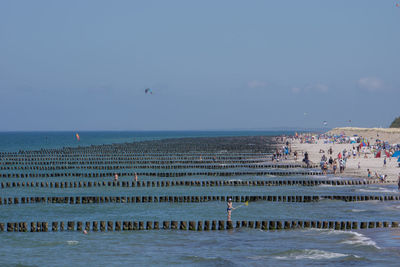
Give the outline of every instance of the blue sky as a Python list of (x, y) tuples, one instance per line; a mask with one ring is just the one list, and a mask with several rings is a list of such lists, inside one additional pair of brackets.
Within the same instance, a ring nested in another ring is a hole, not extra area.
[[(0, 6), (0, 131), (31, 130), (158, 130), (267, 129), (273, 127), (321, 127), (325, 119), (329, 127), (348, 126), (351, 119), (353, 126), (387, 126), (400, 112), (400, 9), (390, 0), (370, 1), (346, 0), (324, 1), (319, 0), (255, 1), (187, 1), (100, 1), (3, 1)], [(153, 95), (143, 93), (148, 86), (153, 89)]]

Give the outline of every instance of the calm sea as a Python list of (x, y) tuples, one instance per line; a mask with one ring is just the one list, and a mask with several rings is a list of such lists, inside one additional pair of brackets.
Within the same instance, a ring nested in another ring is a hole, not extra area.
[[(347, 231), (316, 230), (265, 231), (253, 229), (237, 229), (230, 231), (218, 231), (198, 232), (163, 230), (115, 232), (90, 232), (86, 236), (80, 232), (15, 233), (0, 232), (0, 266), (273, 266), (400, 266), (400, 229), (385, 228)], [(201, 220), (226, 220), (226, 203), (213, 201), (204, 203), (155, 203), (119, 204), (115, 203), (78, 205), (60, 204), (36, 204), (0, 205), (0, 222), (37, 221), (77, 221), (114, 220), (126, 221)], [(107, 196), (140, 195), (297, 195), (349, 195), (399, 194), (395, 186), (374, 185), (370, 186), (264, 187), (197, 187), (135, 188), (109, 187), (61, 189), (49, 188), (20, 188), (0, 189), (0, 197), (99, 195)], [(326, 200), (314, 203), (254, 202), (233, 212), (233, 220), (321, 220), (400, 221), (400, 203), (395, 201), (381, 202), (377, 201), (357, 202), (330, 201)], [(118, 143), (181, 137), (264, 135), (276, 135), (284, 132), (80, 132), (80, 141), (76, 141), (75, 132), (36, 132), (32, 133), (0, 133), (0, 151), (11, 151)], [(238, 179), (242, 180), (261, 179), (275, 179), (271, 177), (239, 177), (185, 177), (181, 179)], [(153, 177), (138, 177), (143, 180), (158, 179)], [(83, 180), (73, 177), (61, 180)], [(97, 180), (108, 181), (112, 178), (99, 178)], [(15, 181), (9, 177), (1, 181)], [(318, 179), (334, 179), (322, 176)], [(132, 178), (119, 178), (128, 181)], [(296, 179), (306, 177), (290, 177)]]
[[(37, 150), (49, 148), (75, 147), (80, 146), (85, 146), (107, 144), (132, 142), (152, 140), (157, 140), (169, 138), (198, 137), (238, 136), (270, 136), (286, 134), (293, 134), (293, 131), (139, 131), (135, 132), (127, 131), (114, 131), (92, 132), (87, 132), (0, 132), (0, 152), (9, 151), (9, 152), (23, 150)], [(78, 133), (80, 141), (77, 140), (76, 135)]]

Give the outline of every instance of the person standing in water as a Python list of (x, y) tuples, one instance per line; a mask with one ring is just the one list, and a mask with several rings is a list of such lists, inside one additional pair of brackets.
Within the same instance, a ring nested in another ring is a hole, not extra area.
[(135, 173), (135, 182), (139, 181), (138, 180), (138, 177), (136, 171)]
[(233, 209), (232, 199), (230, 198), (229, 197), (227, 204), (227, 221), (231, 221), (231, 213)]

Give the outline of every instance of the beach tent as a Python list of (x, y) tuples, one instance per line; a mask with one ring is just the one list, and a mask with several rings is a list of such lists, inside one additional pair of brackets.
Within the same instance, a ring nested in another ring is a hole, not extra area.
[(375, 158), (380, 158), (381, 156), (381, 151), (379, 151), (375, 156)]
[(400, 151), (398, 151), (394, 152), (395, 153), (391, 156), (394, 157), (400, 157)]
[(400, 156), (397, 161), (398, 162), (400, 162)]

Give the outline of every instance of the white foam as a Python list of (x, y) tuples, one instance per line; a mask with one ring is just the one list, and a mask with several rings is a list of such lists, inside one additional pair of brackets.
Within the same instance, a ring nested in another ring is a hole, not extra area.
[(351, 232), (347, 231), (339, 230), (334, 230), (330, 229), (328, 230), (324, 229), (320, 229), (330, 235), (331, 234), (348, 234), (353, 232), (349, 231)]
[(322, 184), (318, 185), (318, 187), (333, 187), (333, 185), (325, 184)]
[[(301, 250), (292, 252), (285, 256), (275, 256), (274, 258), (282, 260), (299, 260), (303, 259), (320, 260), (338, 258), (350, 256), (352, 255), (346, 254), (338, 253), (321, 250), (315, 249), (303, 249), (305, 250)], [(354, 257), (359, 257), (355, 255), (354, 255)]]
[(360, 233), (351, 231), (333, 230), (329, 230), (325, 233), (330, 234), (344, 234), (351, 235), (351, 237), (341, 242), (343, 244), (349, 244), (357, 246), (372, 246), (376, 248), (376, 249), (380, 249), (380, 247), (370, 238)]
[(378, 249), (380, 249), (380, 248), (373, 240), (366, 236), (362, 234), (355, 232), (350, 231), (350, 232), (347, 233), (351, 233), (353, 236), (350, 238), (340, 243), (347, 244), (349, 244), (357, 246), (372, 246)]
[(374, 189), (373, 188), (367, 189), (356, 189), (355, 191), (361, 192), (365, 192), (380, 193), (399, 193), (399, 191), (394, 189), (390, 189), (381, 187)]
[(243, 180), (239, 179), (231, 179), (227, 181), (232, 182), (239, 181), (239, 182)]
[(350, 211), (355, 212), (364, 212), (367, 210), (359, 209), (353, 209)]
[(66, 242), (68, 243), (66, 244), (71, 245), (76, 245), (80, 242), (75, 240), (71, 240)]

